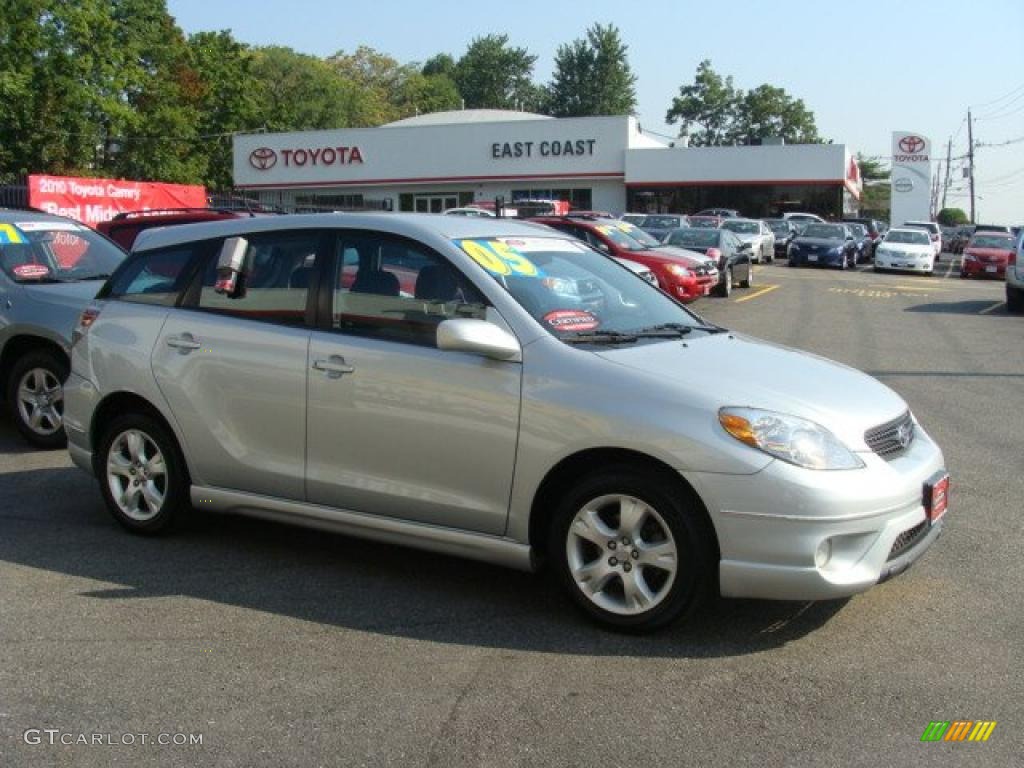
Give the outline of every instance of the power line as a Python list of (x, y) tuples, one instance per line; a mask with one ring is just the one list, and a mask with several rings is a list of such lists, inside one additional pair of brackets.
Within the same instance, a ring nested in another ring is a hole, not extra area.
[(1024, 91), (1024, 82), (1022, 84), (1016, 87), (1006, 94), (998, 98), (991, 101), (969, 106), (974, 109), (987, 107), (987, 106), (998, 103), (1019, 92)]
[[(1001, 119), (1018, 114), (1024, 110), (1024, 104), (1022, 104), (1015, 109), (1008, 112), (1004, 112), (997, 114), (989, 114), (975, 119), (985, 121)], [(1024, 98), (1024, 93), (1022, 93), (1020, 97)], [(1010, 107), (1009, 103), (1005, 106)], [(1013, 100), (1017, 102), (1017, 99)]]

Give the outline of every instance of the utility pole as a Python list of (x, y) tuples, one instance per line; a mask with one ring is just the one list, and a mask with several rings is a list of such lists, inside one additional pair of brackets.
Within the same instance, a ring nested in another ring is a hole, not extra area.
[(952, 137), (950, 137), (947, 146), (946, 169), (942, 195), (941, 208), (943, 209), (946, 207), (947, 195), (950, 182), (951, 156)]
[(938, 169), (932, 180), (930, 192), (930, 218), (933, 219), (937, 218), (938, 206), (937, 208), (939, 193), (939, 178), (942, 174), (942, 161), (940, 160), (938, 164)]
[(968, 151), (969, 177), (970, 203), (970, 223), (975, 224), (975, 189), (974, 166), (974, 148), (971, 111), (968, 109), (967, 117), (968, 137), (969, 146)]

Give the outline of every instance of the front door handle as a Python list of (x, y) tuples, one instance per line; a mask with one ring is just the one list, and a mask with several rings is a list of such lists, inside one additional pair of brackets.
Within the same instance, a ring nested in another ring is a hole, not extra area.
[(201, 348), (201, 343), (195, 339), (190, 333), (185, 333), (180, 336), (170, 336), (166, 338), (166, 344), (170, 347), (177, 349), (182, 354), (187, 354), (192, 351)]
[(327, 359), (319, 359), (315, 360), (312, 366), (313, 369), (327, 374), (328, 378), (340, 378), (342, 375), (354, 372), (354, 367), (347, 364), (342, 356), (336, 355), (332, 355)]

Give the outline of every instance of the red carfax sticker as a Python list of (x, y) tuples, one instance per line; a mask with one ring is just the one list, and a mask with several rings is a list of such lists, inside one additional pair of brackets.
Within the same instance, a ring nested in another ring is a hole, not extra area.
[(543, 321), (556, 331), (561, 332), (588, 331), (596, 329), (600, 323), (597, 317), (590, 312), (578, 310), (554, 310), (543, 316)]
[(46, 277), (50, 274), (50, 270), (47, 266), (39, 264), (24, 264), (13, 267), (12, 272), (16, 277), (29, 279), (34, 278)]

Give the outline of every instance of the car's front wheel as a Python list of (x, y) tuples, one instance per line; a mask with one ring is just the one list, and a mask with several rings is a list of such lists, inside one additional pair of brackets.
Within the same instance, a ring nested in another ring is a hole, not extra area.
[(731, 295), (733, 284), (733, 270), (731, 266), (725, 268), (725, 273), (722, 281), (717, 290), (719, 296), (727, 298)]
[(568, 493), (557, 510), (548, 545), (559, 579), (585, 614), (609, 627), (631, 631), (649, 631), (665, 625), (687, 614), (708, 596), (714, 582), (713, 536), (692, 494), (682, 493), (659, 476), (625, 467), (589, 476)]
[(66, 443), (66, 436), (63, 430), (64, 395), (63, 384), (69, 373), (67, 361), (54, 352), (41, 350), (27, 353), (13, 364), (7, 384), (7, 405), (10, 415), (18, 430), (28, 442), (39, 448), (48, 449), (62, 448)]
[(117, 417), (104, 429), (98, 446), (96, 471), (108, 509), (119, 523), (134, 533), (155, 534), (166, 530), (177, 520), (188, 505), (189, 484), (185, 464), (174, 437), (164, 425), (150, 415), (138, 413)]

